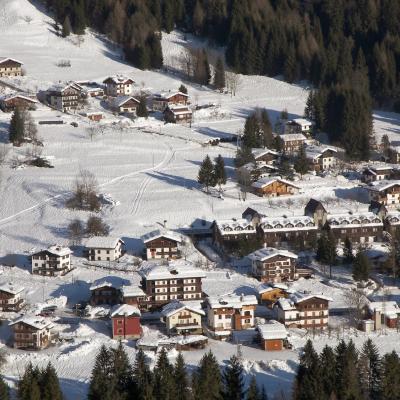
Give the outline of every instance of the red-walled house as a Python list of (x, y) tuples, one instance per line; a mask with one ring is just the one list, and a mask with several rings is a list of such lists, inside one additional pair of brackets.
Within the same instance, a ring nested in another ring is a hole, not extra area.
[(134, 306), (126, 304), (115, 306), (111, 313), (112, 325), (112, 335), (113, 339), (139, 339), (142, 334), (142, 328), (140, 322), (140, 312), (138, 308)]

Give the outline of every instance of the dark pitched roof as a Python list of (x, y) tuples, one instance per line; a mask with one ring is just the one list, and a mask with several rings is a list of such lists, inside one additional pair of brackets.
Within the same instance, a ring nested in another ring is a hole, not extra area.
[(314, 199), (310, 199), (305, 208), (304, 213), (307, 216), (314, 213), (317, 209), (317, 208), (322, 207), (322, 208), (326, 213), (327, 211), (323, 205), (320, 201)]

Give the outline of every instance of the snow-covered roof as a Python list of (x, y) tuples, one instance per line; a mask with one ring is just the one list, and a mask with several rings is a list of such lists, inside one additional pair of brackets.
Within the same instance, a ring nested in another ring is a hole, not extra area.
[(279, 182), (295, 188), (297, 189), (301, 189), (300, 188), (291, 182), (288, 181), (281, 178), (276, 177), (272, 178), (268, 177), (266, 177), (258, 180), (252, 184), (252, 187), (261, 189), (270, 185), (276, 182)]
[(400, 224), (400, 212), (388, 212), (386, 216), (386, 220), (388, 221), (390, 225), (395, 225)]
[(72, 88), (76, 90), (80, 90), (79, 89), (76, 84), (72, 83), (64, 84), (66, 83), (58, 83), (56, 84), (55, 84), (48, 89), (48, 92), (58, 92), (60, 93), (70, 88)]
[(192, 114), (192, 110), (187, 106), (181, 105), (171, 105), (167, 108), (175, 115), (183, 115)]
[(120, 75), (114, 75), (116, 76), (111, 76), (107, 78), (103, 81), (103, 83), (107, 83), (110, 82), (116, 84), (125, 84), (134, 83), (134, 81), (130, 78), (125, 77)]
[(306, 141), (307, 139), (303, 134), (297, 133), (299, 134), (284, 134), (277, 136), (279, 137), (285, 142), (296, 141), (300, 140), (302, 141)]
[(66, 256), (72, 254), (72, 250), (68, 247), (66, 247), (59, 245), (54, 245), (47, 248), (49, 249), (43, 250), (34, 254), (35, 255), (42, 253), (43, 251), (47, 252), (46, 251), (54, 255), (59, 257)]
[(217, 296), (207, 297), (207, 301), (211, 309), (222, 308), (230, 308), (241, 309), (243, 306), (256, 305), (259, 304), (255, 295), (244, 295), (229, 294), (221, 296)]
[(296, 310), (296, 308), (294, 302), (287, 298), (281, 298), (275, 303), (284, 311), (292, 311)]
[(126, 285), (122, 286), (120, 290), (121, 290), (123, 297), (138, 297), (145, 296), (145, 292), (138, 286), (132, 285)]
[(220, 220), (216, 220), (215, 223), (221, 235), (228, 235), (249, 234), (256, 233), (256, 228), (246, 219), (242, 219)]
[(388, 189), (389, 189), (394, 186), (400, 186), (400, 180), (392, 180), (390, 181), (386, 180), (382, 180), (380, 181), (373, 182), (366, 188), (371, 191), (382, 192), (380, 191), (385, 191)]
[(322, 156), (324, 152), (329, 151), (333, 151), (331, 152), (337, 153), (337, 150), (333, 147), (327, 146), (323, 146), (307, 145), (305, 149), (306, 154), (307, 158), (311, 159), (313, 160)]
[(312, 122), (306, 119), (302, 118), (295, 118), (297, 119), (293, 119), (292, 122), (303, 127), (312, 126), (313, 124)]
[(151, 264), (144, 267), (139, 271), (140, 275), (144, 277), (147, 280), (171, 279), (192, 278), (203, 278), (207, 276), (204, 271), (200, 269), (194, 267), (190, 264), (177, 264), (163, 265)]
[(378, 311), (385, 314), (388, 313), (393, 313), (400, 314), (400, 308), (396, 302), (394, 301), (384, 301), (386, 302), (380, 301), (376, 301), (378, 302), (371, 302), (367, 305), (370, 312), (373, 313), (374, 311)]
[(136, 103), (138, 104), (141, 102), (132, 96), (119, 96), (112, 99), (112, 106), (116, 107), (120, 107), (122, 106), (129, 101), (132, 100)]
[(120, 286), (121, 285), (117, 285), (110, 280), (112, 279), (105, 278), (101, 278), (93, 282), (89, 289), (91, 291), (104, 287), (110, 287), (119, 288)]
[(133, 315), (139, 316), (141, 315), (140, 311), (137, 307), (128, 304), (124, 304), (120, 305), (115, 305), (111, 311), (111, 317), (122, 316), (135, 316)]
[(316, 298), (328, 301), (332, 301), (333, 300), (329, 297), (321, 294), (303, 293), (299, 292), (296, 292), (290, 295), (290, 299), (296, 304), (297, 304), (310, 299), (312, 298)]
[(29, 101), (33, 103), (38, 103), (38, 101), (27, 94), (17, 93), (12, 93), (14, 94), (9, 94), (1, 97), (0, 100), (1, 101), (5, 102), (11, 100), (15, 98), (18, 98), (23, 99)]
[(260, 226), (264, 232), (269, 231), (285, 231), (293, 229), (294, 230), (303, 230), (318, 229), (314, 221), (311, 217), (305, 216), (293, 216), (289, 217), (266, 217), (261, 219)]
[(363, 171), (363, 174), (370, 174), (375, 176), (381, 172), (386, 172), (391, 171), (394, 169), (390, 166), (382, 165), (384, 166), (370, 166), (366, 167)]
[(186, 94), (180, 91), (162, 91), (162, 92), (155, 94), (153, 98), (156, 100), (167, 100), (174, 96), (179, 95), (186, 97), (188, 97), (188, 94)]
[(262, 284), (258, 287), (258, 293), (261, 294), (269, 292), (274, 290), (277, 289), (285, 290), (285, 291), (289, 290), (287, 285), (286, 285), (282, 283), (277, 283), (265, 284), (266, 283)]
[(164, 306), (162, 310), (162, 315), (167, 318), (183, 310), (187, 310), (201, 315), (205, 315), (205, 312), (199, 308), (192, 307), (179, 301), (172, 301)]
[(288, 333), (286, 327), (281, 323), (277, 321), (273, 320), (269, 321), (268, 321), (261, 325), (257, 325), (257, 330), (259, 331), (260, 335), (263, 340), (283, 339), (287, 339)]
[(114, 249), (117, 245), (120, 240), (123, 244), (124, 242), (118, 237), (99, 236), (95, 236), (88, 239), (85, 244), (85, 247), (89, 248), (108, 249)]
[(282, 250), (270, 247), (266, 247), (249, 254), (247, 257), (254, 261), (264, 261), (271, 258), (276, 256), (280, 256), (297, 259), (298, 257), (296, 254), (286, 250)]
[(8, 293), (14, 295), (16, 295), (24, 291), (24, 287), (20, 286), (18, 286), (10, 282), (9, 282), (1, 285), (0, 286), (0, 291)]
[(163, 237), (177, 242), (180, 243), (182, 242), (182, 238), (179, 234), (172, 231), (162, 230), (155, 230), (151, 232), (142, 236), (141, 235), (141, 239), (145, 244), (156, 239)]
[(23, 65), (23, 63), (15, 59), (7, 57), (0, 57), (0, 64), (4, 63), (8, 61), (12, 61), (19, 64)]
[(365, 213), (344, 214), (340, 214), (328, 215), (327, 220), (331, 228), (338, 228), (348, 226), (361, 225), (378, 226), (382, 226), (383, 224), (382, 220), (378, 216), (372, 212), (363, 212)]
[(252, 150), (252, 153), (255, 159), (259, 158), (265, 155), (270, 154), (275, 156), (279, 156), (279, 153), (270, 149), (266, 148), (257, 148)]
[(9, 326), (12, 326), (18, 323), (23, 323), (32, 327), (38, 330), (40, 330), (48, 327), (49, 328), (53, 327), (53, 323), (49, 320), (43, 317), (39, 316), (22, 316), (13, 321), (9, 323)]

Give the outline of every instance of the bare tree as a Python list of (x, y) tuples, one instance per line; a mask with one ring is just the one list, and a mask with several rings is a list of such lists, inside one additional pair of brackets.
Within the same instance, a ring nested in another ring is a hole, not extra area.
[(4, 165), (9, 149), (4, 143), (3, 146), (0, 147), (0, 168), (3, 164)]
[(68, 226), (68, 228), (69, 238), (72, 245), (79, 245), (83, 237), (85, 229), (82, 223), (79, 219), (74, 219)]
[(94, 216), (90, 216), (88, 219), (86, 229), (86, 233), (90, 236), (107, 236), (109, 233), (109, 227), (100, 217)]
[(25, 129), (24, 136), (34, 142), (37, 141), (37, 127), (35, 122), (32, 116), (29, 111), (25, 110), (23, 112), (24, 127)]
[(97, 126), (93, 125), (89, 125), (86, 129), (87, 134), (91, 141), (93, 141), (93, 138), (97, 136), (99, 132), (99, 130)]
[(73, 195), (66, 203), (67, 207), (79, 209), (88, 209), (92, 211), (98, 211), (101, 206), (98, 195), (98, 183), (96, 178), (94, 174), (87, 170), (81, 170), (74, 183)]
[(193, 61), (191, 52), (186, 49), (181, 52), (179, 59), (180, 68), (186, 75), (189, 79), (191, 78), (193, 70)]
[(227, 71), (225, 73), (225, 78), (226, 86), (228, 91), (231, 95), (231, 97), (236, 95), (236, 93), (241, 83), (241, 79), (239, 75), (233, 72)]
[(351, 289), (344, 292), (344, 297), (349, 313), (350, 325), (351, 325), (357, 328), (363, 318), (363, 308), (367, 301), (365, 295), (362, 290), (356, 289)]

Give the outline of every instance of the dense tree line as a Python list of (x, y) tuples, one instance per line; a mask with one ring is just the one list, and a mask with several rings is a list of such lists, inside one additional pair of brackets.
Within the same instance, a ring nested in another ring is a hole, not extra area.
[(393, 400), (400, 399), (400, 360), (396, 352), (389, 353), (381, 357), (377, 348), (369, 338), (364, 344), (361, 350), (357, 351), (352, 341), (348, 342), (340, 341), (336, 348), (325, 346), (320, 355), (315, 351), (310, 339), (306, 344), (302, 353), (293, 391), (293, 400), (331, 400), (335, 399), (346, 400)]

